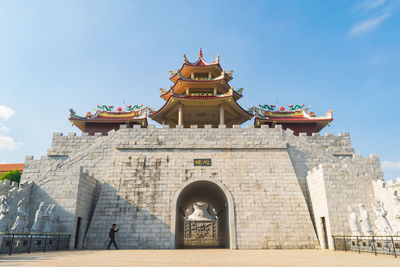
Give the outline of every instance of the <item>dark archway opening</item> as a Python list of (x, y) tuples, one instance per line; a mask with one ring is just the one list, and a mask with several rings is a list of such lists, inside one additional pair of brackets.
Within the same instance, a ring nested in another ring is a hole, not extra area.
[(181, 192), (177, 200), (176, 209), (176, 218), (175, 241), (175, 248), (185, 248), (184, 243), (184, 231), (185, 211), (189, 209), (197, 202), (205, 202), (214, 208), (217, 213), (218, 221), (217, 219), (218, 235), (218, 248), (230, 248), (229, 231), (229, 212), (227, 199), (222, 189), (215, 183), (207, 181), (197, 181), (186, 186)]

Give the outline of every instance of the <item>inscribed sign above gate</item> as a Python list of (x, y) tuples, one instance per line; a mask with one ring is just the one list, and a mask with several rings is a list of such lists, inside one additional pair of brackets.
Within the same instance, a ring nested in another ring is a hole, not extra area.
[(211, 166), (211, 159), (194, 159), (194, 166)]

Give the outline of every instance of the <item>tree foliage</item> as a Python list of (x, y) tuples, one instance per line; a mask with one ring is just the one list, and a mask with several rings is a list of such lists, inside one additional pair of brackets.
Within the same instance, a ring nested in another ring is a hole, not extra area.
[(13, 170), (5, 173), (1, 176), (0, 180), (2, 180), (2, 181), (6, 179), (15, 182), (20, 182), (21, 174), (22, 174), (21, 171), (17, 170)]

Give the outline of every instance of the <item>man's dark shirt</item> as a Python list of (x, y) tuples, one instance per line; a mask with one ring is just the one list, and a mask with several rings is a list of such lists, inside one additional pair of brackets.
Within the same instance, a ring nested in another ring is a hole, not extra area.
[(114, 238), (115, 236), (115, 232), (118, 232), (119, 230), (120, 229), (115, 230), (114, 228), (111, 228), (109, 232), (109, 236), (110, 238)]

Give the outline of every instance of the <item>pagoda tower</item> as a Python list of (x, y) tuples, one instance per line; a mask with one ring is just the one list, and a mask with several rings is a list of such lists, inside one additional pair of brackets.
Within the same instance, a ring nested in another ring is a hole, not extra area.
[(252, 114), (241, 107), (236, 101), (242, 97), (242, 88), (236, 91), (228, 83), (233, 79), (232, 76), (233, 71), (226, 72), (221, 67), (219, 63), (219, 54), (213, 62), (208, 63), (204, 60), (201, 48), (196, 62), (192, 63), (187, 60), (186, 55), (184, 55), (184, 62), (181, 68), (176, 72), (170, 71), (170, 80), (174, 83), (169, 90), (160, 89), (160, 97), (167, 102), (158, 110), (148, 115), (150, 118), (163, 125), (169, 125), (172, 129), (178, 125), (188, 128), (192, 125), (197, 125), (201, 128), (205, 125), (211, 125), (214, 129), (220, 125), (224, 125), (229, 128), (233, 125), (239, 125), (252, 118)]

